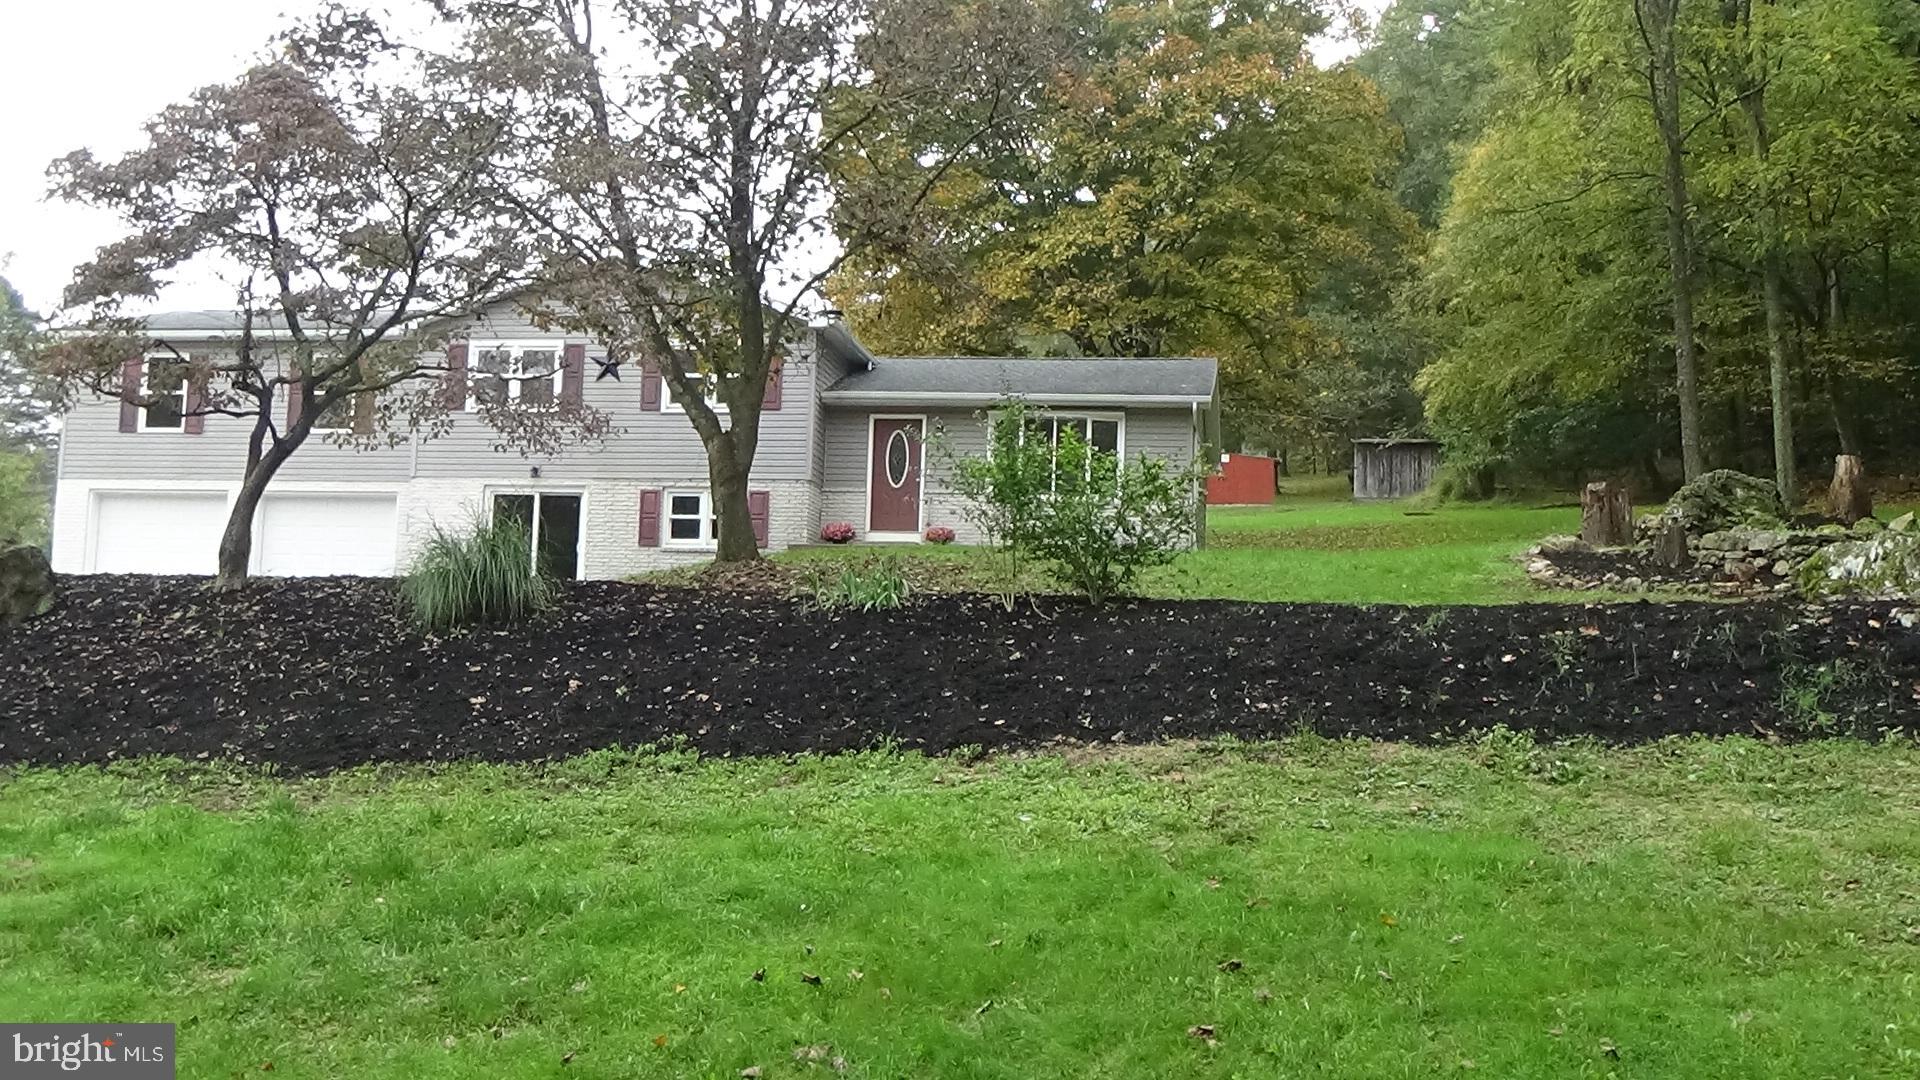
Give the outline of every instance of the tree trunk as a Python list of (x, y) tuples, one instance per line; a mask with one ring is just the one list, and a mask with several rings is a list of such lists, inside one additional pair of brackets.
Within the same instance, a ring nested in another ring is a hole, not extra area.
[(761, 557), (754, 533), (748, 498), (748, 469), (740, 463), (730, 435), (723, 437), (724, 447), (709, 447), (709, 472), (710, 494), (718, 528), (715, 561), (720, 563), (753, 561)]
[(1676, 389), (1680, 418), (1683, 471), (1687, 480), (1695, 479), (1706, 470), (1701, 424), (1697, 346), (1694, 327), (1694, 299), (1695, 281), (1690, 199), (1685, 166), (1685, 137), (1681, 117), (1681, 90), (1675, 29), (1680, 0), (1635, 0), (1649, 54), (1648, 81), (1656, 124), (1664, 147), (1664, 186), (1667, 204), (1667, 233), (1675, 349)]
[(1763, 287), (1766, 315), (1771, 396), (1774, 469), (1776, 486), (1784, 505), (1791, 511), (1799, 503), (1793, 427), (1793, 396), (1788, 355), (1785, 299), (1778, 252), (1769, 251), (1763, 258)]
[(1828, 496), (1828, 508), (1831, 515), (1849, 526), (1874, 514), (1872, 496), (1867, 484), (1862, 460), (1858, 456), (1843, 454), (1837, 457)]
[(1598, 481), (1587, 484), (1582, 490), (1582, 510), (1581, 539), (1595, 547), (1618, 547), (1627, 545), (1631, 539), (1632, 510), (1630, 494), (1624, 485), (1609, 481)]
[(254, 520), (260, 501), (273, 478), (309, 433), (316, 412), (309, 408), (305, 419), (288, 430), (284, 437), (262, 450), (270, 425), (269, 414), (263, 410), (250, 437), (247, 467), (241, 488), (231, 511), (218, 548), (216, 590), (227, 591), (243, 587), (249, 578)]
[[(1787, 341), (1788, 327), (1780, 245), (1779, 209), (1768, 178), (1761, 194), (1765, 203), (1757, 217), (1764, 232), (1761, 262), (1771, 397), (1774, 469), (1776, 486), (1782, 501), (1790, 511), (1799, 503), (1793, 433), (1793, 400)], [(1743, 73), (1739, 82), (1750, 126), (1754, 158), (1764, 180), (1771, 155), (1771, 134), (1766, 108), (1766, 85)], [(1742, 29), (1750, 51), (1747, 70), (1763, 66), (1753, 34), (1751, 0), (1744, 0), (1739, 11)]]

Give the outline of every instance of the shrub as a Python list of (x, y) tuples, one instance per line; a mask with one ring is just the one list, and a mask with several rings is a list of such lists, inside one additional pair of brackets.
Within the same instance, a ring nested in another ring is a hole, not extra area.
[(804, 585), (811, 606), (824, 610), (855, 608), (865, 611), (898, 608), (904, 604), (910, 593), (910, 587), (897, 559), (892, 556), (884, 556), (855, 563), (810, 565), (806, 570)]
[(524, 524), (503, 517), (464, 536), (437, 529), (412, 564), (400, 590), (413, 621), (424, 630), (438, 632), (480, 625), (495, 625), (522, 620), (552, 605), (555, 590), (552, 582), (532, 570), (531, 538)]
[(931, 526), (924, 532), (924, 538), (927, 542), (938, 545), (944, 545), (952, 543), (955, 539), (955, 533), (952, 528), (944, 526)]
[(1061, 425), (1056, 440), (1023, 437), (1029, 429), (1028, 411), (1022, 401), (1004, 401), (989, 420), (989, 454), (983, 457), (956, 455), (949, 444), (937, 443), (947, 461), (953, 487), (966, 502), (968, 515), (1007, 563), (1002, 598), (1011, 605), (1023, 558), (1029, 554), (1045, 563), (1049, 575), (1097, 605), (1131, 590), (1141, 570), (1171, 562), (1193, 536), (1202, 474), (1193, 462), (1178, 470), (1163, 461), (1146, 458), (1124, 463), (1113, 453), (1090, 447), (1071, 426)]
[(820, 535), (821, 541), (837, 544), (844, 544), (854, 540), (856, 533), (854, 526), (845, 522), (833, 522), (822, 525)]

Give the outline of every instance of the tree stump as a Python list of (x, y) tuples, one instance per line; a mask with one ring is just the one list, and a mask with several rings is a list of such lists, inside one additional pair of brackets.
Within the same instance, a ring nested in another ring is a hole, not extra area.
[(1582, 493), (1582, 514), (1581, 539), (1596, 547), (1620, 547), (1630, 542), (1632, 510), (1629, 492), (1624, 485), (1609, 481), (1597, 481), (1586, 485)]
[(1872, 495), (1867, 486), (1862, 459), (1855, 455), (1844, 454), (1837, 457), (1828, 496), (1828, 508), (1830, 515), (1848, 526), (1873, 515)]
[(1659, 565), (1671, 568), (1679, 568), (1687, 565), (1690, 560), (1689, 540), (1686, 528), (1680, 521), (1662, 520), (1653, 535), (1651, 546), (1651, 557)]

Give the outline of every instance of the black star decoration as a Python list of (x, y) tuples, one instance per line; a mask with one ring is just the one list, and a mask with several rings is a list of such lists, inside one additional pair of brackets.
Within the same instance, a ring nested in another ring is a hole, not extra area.
[(597, 358), (600, 369), (596, 377), (596, 382), (610, 377), (617, 381), (621, 381), (620, 369), (621, 361), (618, 357), (612, 356)]

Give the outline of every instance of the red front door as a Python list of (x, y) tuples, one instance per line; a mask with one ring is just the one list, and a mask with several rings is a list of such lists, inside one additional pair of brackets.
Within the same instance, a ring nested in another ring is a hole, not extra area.
[(920, 515), (923, 421), (917, 418), (901, 419), (875, 418), (871, 424), (869, 533), (919, 534)]

